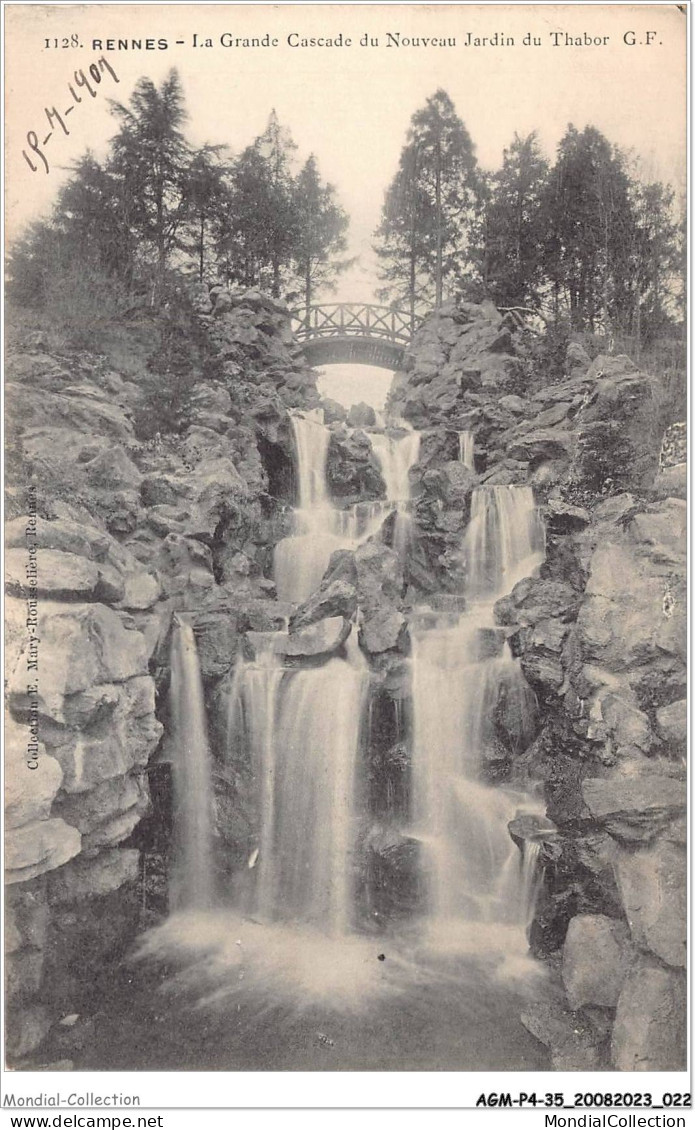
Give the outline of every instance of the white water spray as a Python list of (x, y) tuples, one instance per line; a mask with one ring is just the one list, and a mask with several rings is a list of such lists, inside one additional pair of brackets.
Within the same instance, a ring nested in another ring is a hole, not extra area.
[(293, 515), (293, 534), (276, 545), (274, 560), (274, 574), (279, 600), (295, 603), (303, 602), (319, 586), (333, 552), (340, 549), (352, 549), (376, 533), (388, 515), (395, 509), (397, 513), (394, 545), (397, 550), (406, 547), (411, 522), (406, 510), (410, 493), (408, 471), (419, 455), (419, 434), (410, 430), (404, 437), (392, 438), (374, 432), (369, 436), (386, 484), (387, 499), (363, 503), (341, 510), (332, 505), (329, 496), (325, 469), (331, 432), (323, 423), (321, 410), (314, 413), (290, 416), (295, 444), (299, 504)]
[(344, 934), (352, 922), (352, 854), (355, 830), (356, 761), (367, 686), (367, 669), (355, 643), (348, 642), (346, 658), (333, 658), (320, 667), (285, 669), (277, 656), (284, 633), (270, 634), (254, 661), (241, 660), (230, 693), (230, 740), (249, 743), (260, 794), (260, 829), (256, 913), (261, 919), (307, 923), (335, 935)]
[(214, 903), (213, 834), (213, 797), (210, 753), (208, 745), (203, 688), (194, 633), (191, 624), (180, 613), (174, 617), (172, 640), (170, 700), (171, 706), (175, 816), (175, 836), (171, 888), (172, 909), (181, 910), (210, 908)]
[(471, 471), (475, 471), (474, 456), (474, 437), (472, 432), (467, 431), (459, 432), (459, 461)]
[(497, 756), (495, 723), (500, 701), (500, 688), (504, 685), (522, 731), (530, 724), (524, 714), (532, 709), (533, 697), (492, 616), (493, 602), (510, 589), (519, 578), (534, 572), (543, 559), (542, 528), (529, 487), (483, 487), (473, 492), (471, 519), (463, 547), (467, 563), (469, 609), (463, 615), (442, 614), (439, 618), (428, 613), (413, 627), (413, 692), (414, 714), (413, 757), (416, 833), (421, 839), (430, 923), (436, 931), (453, 922), (506, 925), (524, 933), (531, 920), (537, 887), (536, 873), (537, 851), (519, 852), (506, 827), (518, 813), (541, 811), (533, 797), (485, 782), (485, 763)]

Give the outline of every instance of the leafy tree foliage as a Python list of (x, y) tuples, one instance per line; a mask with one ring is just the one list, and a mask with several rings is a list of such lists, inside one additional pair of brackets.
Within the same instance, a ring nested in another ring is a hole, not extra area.
[(298, 281), (302, 284), (305, 307), (311, 306), (316, 289), (330, 290), (334, 288), (336, 275), (348, 268), (354, 260), (336, 258), (346, 251), (347, 242), (345, 234), (349, 224), (349, 219), (336, 200), (334, 187), (321, 181), (316, 158), (312, 153), (294, 181), (293, 204), (295, 213), (296, 237), (293, 252), (293, 262)]
[(256, 285), (270, 289), (274, 296), (279, 296), (290, 272), (293, 250), (298, 236), (292, 170), (293, 154), (296, 148), (288, 131), (283, 129), (274, 110), (264, 133), (242, 152), (233, 168), (230, 207), (221, 248), (227, 263), (227, 274), (247, 286)]
[(380, 262), (379, 271), (381, 280), (386, 284), (377, 294), (383, 300), (390, 300), (409, 309), (412, 318), (417, 310), (428, 306), (431, 278), (427, 268), (426, 240), (424, 236), (426, 216), (429, 204), (425, 188), (419, 179), (418, 150), (412, 146), (405, 146), (401, 154), (398, 171), (386, 192), (381, 223), (376, 232), (375, 250)]
[(197, 273), (200, 282), (216, 273), (216, 250), (223, 232), (224, 217), (229, 206), (228, 172), (220, 156), (221, 146), (206, 145), (195, 153), (187, 169), (185, 180), (186, 210), (184, 248), (197, 262)]
[(111, 101), (111, 109), (122, 125), (112, 142), (107, 170), (114, 179), (125, 222), (137, 239), (154, 250), (154, 295), (161, 296), (166, 272), (172, 252), (181, 246), (181, 230), (187, 217), (189, 202), (187, 187), (192, 151), (181, 130), (186, 117), (181, 83), (177, 72), (172, 70), (159, 88), (147, 77), (139, 80), (127, 105)]
[(334, 188), (322, 182), (313, 156), (296, 175), (294, 165), (295, 144), (273, 110), (265, 130), (235, 159), (220, 144), (193, 148), (182, 131), (187, 117), (179, 75), (173, 69), (159, 87), (146, 77), (139, 80), (127, 104), (110, 103), (120, 127), (102, 164), (89, 152), (75, 165), (49, 219), (26, 230), (10, 252), (11, 297), (26, 305), (45, 309), (56, 278), (87, 277), (93, 294), (111, 287), (121, 310), (124, 291), (131, 300), (161, 311), (176, 292), (178, 272), (194, 267), (200, 282), (222, 276), (232, 282), (271, 290), (276, 295), (302, 292), (312, 298), (317, 287), (329, 288), (348, 260), (341, 259), (348, 219), (336, 200)]
[(541, 153), (535, 131), (523, 139), (516, 132), (509, 148), (504, 150), (502, 168), (491, 178), (490, 191), (491, 197), (486, 216), (486, 238), (485, 277), (492, 297), (499, 306), (535, 306), (539, 303), (543, 281), (543, 254), (545, 239), (544, 195), (549, 171), (548, 163)]
[(632, 206), (635, 218), (629, 252), (632, 264), (631, 283), (625, 303), (626, 313), (625, 328), (646, 345), (668, 330), (674, 318), (684, 314), (683, 304), (686, 291), (681, 273), (685, 267), (684, 223), (678, 224), (673, 189), (658, 182), (643, 184), (637, 181), (632, 184)]
[(629, 266), (628, 249), (635, 220), (630, 204), (630, 184), (622, 155), (594, 127), (587, 127), (580, 133), (571, 124), (559, 145), (557, 160), (552, 170), (546, 195), (545, 213), (548, 230), (546, 250), (546, 271), (552, 289), (555, 313), (561, 302), (566, 304), (572, 327), (595, 330), (612, 315), (619, 319), (624, 313), (625, 294), (621, 285)]
[(440, 88), (412, 118), (396, 176), (387, 192), (375, 249), (381, 261), (381, 279), (387, 283), (382, 294), (398, 301), (405, 301), (412, 310), (423, 299), (440, 307), (445, 292), (453, 291), (467, 279), (474, 279), (479, 275), (482, 226), (483, 183), (470, 137), (449, 96)]
[[(448, 94), (438, 89), (412, 117), (394, 177), (387, 190), (375, 240), (382, 299), (421, 313), (451, 295), (490, 296), (500, 305), (532, 307), (558, 328), (626, 336), (644, 346), (680, 334), (685, 302), (685, 233), (670, 186), (641, 179), (634, 164), (594, 127), (568, 127), (550, 167), (534, 135), (513, 138), (496, 173), (479, 169), (471, 139)], [(314, 155), (297, 169), (295, 144), (273, 110), (264, 132), (235, 157), (218, 144), (194, 148), (185, 137), (186, 111), (180, 77), (172, 70), (159, 87), (146, 77), (138, 81), (127, 104), (111, 103), (118, 130), (103, 162), (88, 152), (75, 164), (48, 220), (31, 225), (9, 250), (10, 298), (30, 307), (62, 313), (81, 339), (89, 340), (89, 329), (143, 306), (162, 312), (175, 290), (180, 269), (194, 269), (201, 282), (218, 277), (311, 304), (318, 290), (329, 291), (345, 266), (347, 218), (332, 186), (322, 181)]]
[(625, 155), (591, 125), (580, 131), (569, 124), (551, 167), (541, 151), (535, 131), (523, 138), (515, 134), (498, 171), (486, 174), (478, 168), (470, 138), (447, 95), (439, 90), (412, 119), (395, 175), (387, 190), (374, 245), (383, 286), (378, 296), (408, 307), (413, 314), (440, 304), (444, 295), (464, 292), (470, 297), (489, 296), (499, 305), (534, 309), (551, 325), (566, 332), (588, 331), (636, 338), (636, 349), (663, 334), (672, 334), (683, 313), (684, 226), (678, 224), (672, 190), (663, 184), (642, 182)]

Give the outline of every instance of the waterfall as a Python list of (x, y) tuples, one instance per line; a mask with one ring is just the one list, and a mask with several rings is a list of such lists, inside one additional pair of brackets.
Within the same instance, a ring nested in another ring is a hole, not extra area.
[(354, 837), (357, 753), (367, 686), (367, 668), (351, 635), (346, 658), (333, 658), (319, 668), (284, 668), (278, 656), (282, 633), (270, 634), (254, 661), (241, 660), (230, 693), (230, 740), (248, 743), (260, 796), (260, 829), (255, 913), (262, 919), (310, 923), (333, 935), (344, 934), (351, 924), (353, 896), (351, 855)]
[(325, 470), (330, 434), (324, 423), (322, 410), (317, 409), (302, 416), (294, 415), (290, 416), (297, 456), (297, 472), (299, 509), (306, 512), (313, 512), (330, 508), (327, 490)]
[(534, 573), (543, 561), (545, 554), (545, 537), (544, 528), (534, 501), (532, 488), (528, 486), (507, 486), (482, 486), (473, 491), (470, 520), (464, 541), (463, 550), (468, 569), (467, 594), (470, 601), (493, 601), (511, 591), (519, 580)]
[(470, 524), (463, 545), (468, 566), (467, 611), (461, 614), (426, 612), (413, 623), (413, 772), (415, 832), (421, 840), (428, 913), (432, 924), (457, 922), (505, 924), (525, 929), (531, 920), (537, 886), (533, 851), (522, 854), (511, 839), (507, 825), (519, 813), (541, 811), (536, 799), (503, 786), (487, 784), (484, 771), (487, 762), (497, 756), (496, 725), (502, 690), (514, 704), (522, 731), (528, 724), (523, 714), (532, 694), (499, 629), (495, 627), (492, 613), (493, 601), (511, 589), (520, 577), (532, 573), (543, 560), (543, 532), (530, 487), (481, 487), (473, 494)]
[(329, 499), (326, 478), (326, 462), (331, 431), (324, 425), (321, 409), (305, 415), (292, 415), (290, 419), (294, 439), (298, 488), (298, 506), (293, 515), (293, 534), (276, 545), (274, 560), (274, 573), (278, 596), (281, 601), (299, 603), (304, 600), (318, 587), (332, 553), (343, 545), (335, 530), (334, 511)]
[(459, 461), (471, 471), (475, 471), (474, 458), (474, 437), (472, 432), (467, 431), (459, 432)]
[(409, 491), (408, 471), (417, 458), (419, 447), (419, 433), (411, 431), (398, 440), (379, 434), (371, 434), (372, 447), (381, 467), (387, 490), (387, 499), (363, 503), (341, 510), (333, 506), (329, 497), (326, 475), (326, 464), (330, 435), (320, 410), (290, 417), (295, 446), (298, 489), (298, 505), (293, 514), (293, 533), (275, 546), (274, 573), (279, 600), (293, 603), (303, 602), (319, 585), (333, 552), (339, 549), (351, 549), (377, 532), (385, 519), (394, 509), (398, 510), (393, 546), (403, 549), (407, 543), (411, 522), (406, 510)]
[(171, 904), (177, 910), (210, 908), (214, 901), (214, 876), (212, 842), (213, 789), (202, 682), (194, 633), (191, 624), (179, 614), (174, 617), (172, 640), (170, 698), (171, 707), (175, 812), (175, 838), (171, 890)]
[(387, 499), (392, 502), (407, 501), (410, 497), (409, 471), (419, 457), (420, 433), (410, 429), (404, 436), (397, 437), (376, 433), (370, 434), (370, 442), (379, 464), (385, 482)]
[(394, 534), (394, 549), (403, 557), (406, 552), (411, 539), (412, 529), (412, 518), (409, 512), (410, 489), (409, 472), (419, 457), (420, 443), (420, 433), (409, 428), (405, 435), (398, 438), (374, 432), (370, 437), (372, 448), (378, 461), (385, 482), (387, 499), (396, 510), (396, 516)]

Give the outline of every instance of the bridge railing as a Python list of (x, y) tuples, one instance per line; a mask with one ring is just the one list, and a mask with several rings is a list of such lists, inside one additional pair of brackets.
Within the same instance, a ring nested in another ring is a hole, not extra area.
[(385, 339), (395, 343), (408, 344), (423, 318), (416, 316), (412, 319), (410, 313), (384, 306), (350, 303), (335, 303), (318, 305), (292, 311), (292, 327), (295, 338), (299, 340), (338, 337), (372, 337)]

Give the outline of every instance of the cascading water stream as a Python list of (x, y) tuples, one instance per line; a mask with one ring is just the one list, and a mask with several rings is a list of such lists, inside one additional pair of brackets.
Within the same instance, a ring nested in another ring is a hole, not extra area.
[(346, 932), (352, 920), (351, 854), (354, 836), (357, 754), (367, 686), (367, 670), (356, 644), (348, 642), (346, 658), (333, 658), (321, 666), (308, 668), (284, 668), (281, 656), (284, 633), (268, 633), (253, 659), (239, 662), (230, 694), (229, 724), (230, 742), (248, 742), (260, 793), (260, 834), (255, 913), (262, 919), (308, 923), (336, 936)]
[(530, 575), (543, 561), (543, 531), (530, 487), (480, 487), (473, 494), (471, 517), (463, 548), (468, 568), (468, 610), (462, 615), (442, 614), (432, 627), (431, 611), (413, 624), (413, 763), (416, 831), (421, 840), (430, 923), (436, 928), (456, 922), (505, 924), (525, 931), (532, 916), (537, 884), (534, 851), (520, 852), (509, 835), (508, 823), (521, 812), (540, 812), (539, 806), (531, 796), (485, 782), (485, 764), (496, 755), (496, 726), (501, 692), (521, 731), (529, 730), (535, 701), (493, 618), (493, 602), (510, 590), (521, 576)]
[(475, 603), (494, 602), (511, 591), (518, 581), (534, 574), (543, 562), (545, 554), (545, 531), (534, 501), (532, 488), (528, 486), (495, 485), (475, 489), (472, 496), (470, 520), (464, 540), (463, 551), (466, 560), (468, 576), (465, 590), (468, 600)]
[(393, 542), (394, 548), (401, 556), (405, 556), (412, 532), (412, 519), (408, 507), (411, 494), (410, 489), (409, 472), (419, 457), (420, 441), (420, 433), (409, 429), (404, 436), (394, 437), (390, 435), (374, 433), (370, 437), (373, 450), (379, 463), (386, 487), (387, 500), (396, 510), (396, 516)]
[(213, 797), (210, 753), (208, 743), (203, 688), (193, 626), (178, 613), (174, 618), (172, 638), (170, 696), (172, 732), (174, 797), (176, 817), (174, 821), (175, 837), (171, 887), (171, 907), (176, 910), (205, 909), (214, 904), (213, 829)]
[(304, 601), (319, 585), (333, 552), (339, 549), (349, 549), (376, 533), (387, 516), (396, 508), (397, 513), (394, 543), (396, 549), (405, 549), (411, 520), (406, 509), (410, 493), (408, 471), (419, 455), (419, 434), (410, 430), (404, 437), (392, 438), (376, 433), (369, 436), (386, 484), (387, 499), (357, 504), (345, 510), (336, 509), (330, 501), (326, 477), (326, 465), (330, 435), (320, 408), (316, 412), (290, 416), (295, 445), (299, 504), (293, 515), (293, 534), (277, 544), (274, 557), (274, 574), (279, 600), (295, 603)]
[(370, 434), (370, 443), (379, 463), (386, 487), (386, 499), (391, 502), (404, 502), (410, 499), (409, 471), (419, 457), (420, 433), (410, 429), (401, 437), (378, 433)]
[(302, 415), (291, 415), (290, 420), (295, 444), (298, 491), (298, 506), (293, 513), (293, 532), (291, 536), (280, 541), (275, 549), (274, 572), (279, 600), (298, 603), (307, 598), (320, 582), (331, 555), (342, 544), (334, 528), (334, 511), (328, 496), (326, 477), (326, 461), (331, 433), (324, 424), (322, 410)]
[(471, 471), (475, 471), (474, 456), (474, 437), (472, 432), (466, 431), (459, 432), (459, 461)]

